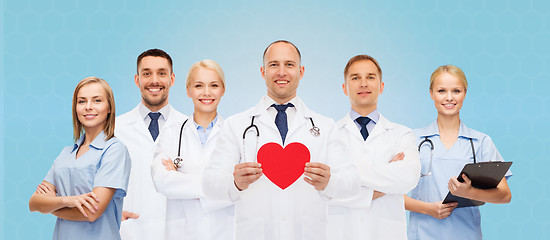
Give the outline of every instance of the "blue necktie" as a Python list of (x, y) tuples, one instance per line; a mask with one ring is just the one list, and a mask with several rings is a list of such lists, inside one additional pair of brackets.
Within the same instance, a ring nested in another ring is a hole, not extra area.
[(148, 114), (151, 119), (151, 121), (148, 128), (153, 139), (155, 141), (159, 134), (159, 130), (158, 119), (160, 117), (161, 113), (155, 112), (157, 113), (151, 112)]
[(361, 126), (361, 127), (360, 131), (362, 135), (364, 140), (366, 140), (369, 135), (368, 131), (367, 130), (367, 126), (366, 126), (371, 120), (370, 118), (366, 117), (358, 117), (357, 119), (356, 117), (356, 122), (360, 124)]
[(282, 140), (283, 144), (284, 144), (287, 132), (288, 132), (287, 118), (286, 109), (289, 107), (294, 107), (294, 105), (290, 103), (283, 105), (278, 105), (274, 104), (270, 106), (273, 107), (278, 111), (275, 119), (275, 123), (280, 133)]

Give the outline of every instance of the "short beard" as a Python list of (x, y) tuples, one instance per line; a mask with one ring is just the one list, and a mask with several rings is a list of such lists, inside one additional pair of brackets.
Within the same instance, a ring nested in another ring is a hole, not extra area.
[(153, 107), (156, 107), (161, 105), (165, 103), (167, 99), (167, 95), (162, 98), (156, 101), (152, 101), (152, 100), (145, 97), (142, 97), (142, 98), (146, 105)]

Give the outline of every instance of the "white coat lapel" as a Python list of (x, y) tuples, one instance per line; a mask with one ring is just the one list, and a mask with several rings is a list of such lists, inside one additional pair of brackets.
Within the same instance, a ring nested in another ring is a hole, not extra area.
[(224, 120), (223, 119), (218, 113), (218, 118), (209, 135), (207, 141), (205, 145), (209, 145), (207, 144), (212, 140), (210, 139), (215, 139), (215, 137), (221, 130), (222, 125)]
[(139, 109), (137, 108), (136, 107), (133, 111), (133, 113), (136, 116), (131, 119), (135, 119), (135, 120), (132, 124), (135, 130), (143, 135), (152, 142), (153, 142), (152, 136), (151, 135), (148, 129), (148, 126), (145, 125), (145, 123), (141, 117), (139, 113)]
[(309, 121), (309, 118), (312, 117), (307, 108), (299, 98), (296, 98), (296, 113), (293, 120), (289, 125), (289, 129), (286, 138), (288, 139), (300, 128)]
[[(272, 119), (263, 103), (263, 99), (261, 99), (257, 105), (254, 108), (250, 115), (250, 117), (255, 117), (254, 125), (255, 124), (259, 126), (257, 127), (260, 127), (258, 123), (260, 122), (269, 127), (277, 131), (278, 133), (278, 129), (275, 124), (274, 119)], [(260, 132), (262, 131), (260, 128)]]
[(350, 113), (346, 114), (345, 119), (344, 128), (345, 126), (346, 131), (349, 131), (351, 135), (359, 140), (364, 141), (364, 140), (359, 130), (359, 129), (355, 123), (354, 120), (352, 120), (349, 114)]
[(391, 124), (390, 123), (386, 118), (381, 115), (380, 116), (378, 124), (377, 122), (371, 134), (370, 132), (366, 142), (372, 141), (374, 139), (378, 136), (382, 134), (386, 131), (391, 128)]

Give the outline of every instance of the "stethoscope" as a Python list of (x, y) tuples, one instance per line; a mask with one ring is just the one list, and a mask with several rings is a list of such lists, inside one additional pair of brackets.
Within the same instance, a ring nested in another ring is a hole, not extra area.
[[(421, 172), (420, 174), (422, 178), (423, 177), (432, 175), (431, 168), (432, 168), (432, 164), (434, 152), (434, 145), (432, 141), (426, 136), (423, 141), (420, 142), (418, 146), (419, 153), (421, 148), (424, 143), (428, 143), (430, 148), (430, 161), (427, 173), (425, 174)], [(474, 147), (472, 138), (469, 138), (470, 144), (471, 142), (471, 147), (473, 156), (474, 164), (476, 163), (476, 159)]]
[[(243, 131), (243, 137), (242, 135), (243, 141), (243, 159), (245, 163), (246, 161), (246, 151), (245, 147), (246, 137), (247, 133), (251, 130), (255, 131), (256, 135), (256, 151), (259, 142), (259, 138), (260, 134), (259, 129), (255, 123), (254, 125), (255, 116), (252, 116), (251, 122), (249, 126)], [(309, 131), (313, 136), (318, 137), (320, 134), (320, 128), (316, 126), (315, 125), (313, 119), (309, 117), (312, 127)]]
[(189, 119), (185, 120), (181, 127), (180, 131), (178, 149), (177, 156), (173, 161), (173, 163), (177, 170), (183, 166), (183, 159), (182, 159), (180, 154), (181, 152), (181, 146), (183, 131), (185, 125)]

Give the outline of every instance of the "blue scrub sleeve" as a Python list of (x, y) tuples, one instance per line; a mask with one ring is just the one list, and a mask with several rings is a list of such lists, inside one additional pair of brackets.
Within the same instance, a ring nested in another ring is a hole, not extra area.
[(116, 191), (113, 197), (122, 198), (126, 196), (126, 192), (128, 185), (131, 163), (128, 151), (125, 145), (121, 141), (116, 141), (107, 148), (101, 158), (98, 169), (94, 178), (93, 188), (98, 187), (114, 188)]
[[(504, 161), (503, 157), (501, 155), (494, 144), (492, 140), (489, 136), (484, 136), (481, 142), (481, 161), (485, 162), (490, 161)], [(506, 179), (510, 178), (512, 175), (512, 173), (509, 169), (505, 175)]]
[(55, 183), (54, 168), (56, 163), (60, 157), (60, 156), (64, 155), (65, 152), (70, 151), (71, 148), (69, 147), (65, 147), (58, 156), (57, 156), (47, 174), (43, 180), (52, 184), (55, 186), (57, 184)]
[(55, 186), (54, 178), (53, 174), (54, 176), (54, 170), (53, 172), (54, 167), (53, 164), (52, 166), (49, 170), (47, 174), (43, 180), (52, 184)]

